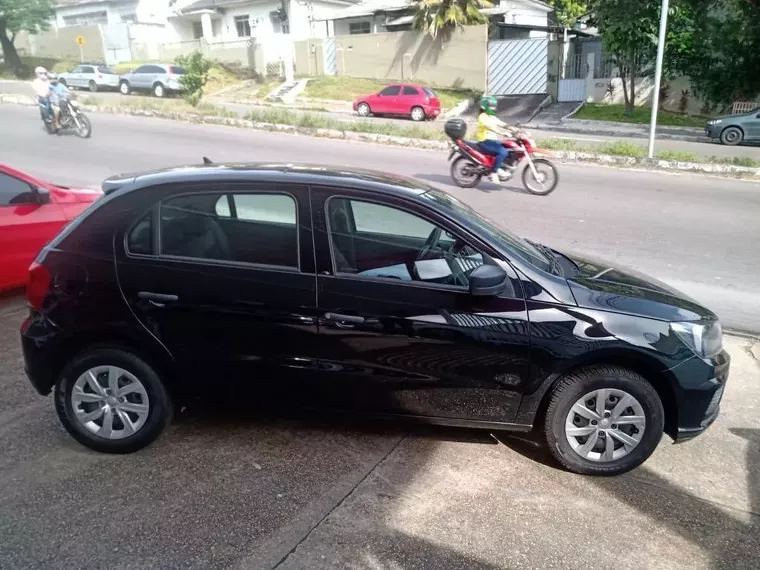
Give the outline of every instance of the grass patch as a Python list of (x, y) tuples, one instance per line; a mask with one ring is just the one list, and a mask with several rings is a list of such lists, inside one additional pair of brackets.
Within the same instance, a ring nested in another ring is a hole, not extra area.
[[(379, 92), (383, 87), (394, 82), (360, 78), (325, 76), (310, 79), (302, 96), (307, 98), (340, 100), (341, 101), (352, 101), (361, 96)], [(469, 89), (446, 88), (431, 86), (438, 96), (444, 109), (449, 109), (466, 99), (481, 96), (483, 92)]]
[[(631, 116), (625, 115), (625, 105), (605, 104), (586, 104), (574, 115), (573, 119), (607, 121), (638, 124), (649, 124), (651, 117), (651, 107), (644, 106), (635, 108)], [(668, 126), (695, 127), (704, 127), (707, 118), (699, 116), (682, 115), (668, 111), (662, 110), (658, 114), (658, 124)]]
[(436, 129), (426, 129), (420, 126), (403, 126), (370, 120), (354, 121), (343, 121), (322, 115), (317, 115), (306, 113), (295, 113), (286, 109), (276, 108), (251, 111), (245, 118), (257, 122), (289, 125), (304, 128), (327, 129), (349, 132), (356, 132), (423, 139), (428, 140), (441, 140), (446, 138), (444, 133)]
[(721, 164), (726, 164), (745, 167), (760, 167), (760, 161), (748, 156), (720, 157), (713, 156), (708, 158), (709, 162)]
[(695, 153), (680, 151), (664, 150), (666, 151), (660, 151), (656, 153), (656, 157), (660, 159), (665, 160), (680, 162), (699, 162), (699, 157)]
[(181, 99), (154, 99), (132, 98), (127, 96), (121, 97), (115, 101), (111, 99), (106, 101), (101, 99), (96, 96), (87, 96), (79, 98), (84, 105), (105, 106), (109, 106), (150, 111), (182, 112), (208, 116), (216, 116), (232, 118), (238, 117), (237, 114), (229, 110), (212, 104), (207, 102), (201, 101), (197, 107), (193, 107)]
[(551, 138), (549, 139), (541, 140), (539, 147), (549, 150), (564, 151), (574, 151), (579, 150), (579, 146), (576, 140)]
[(640, 157), (646, 156), (646, 149), (642, 146), (625, 141), (617, 141), (613, 142), (603, 143), (597, 146), (596, 152), (617, 156)]
[[(26, 69), (24, 75), (19, 79), (30, 79), (34, 77), (34, 69), (39, 66), (45, 67), (48, 71), (52, 71), (56, 73), (62, 73), (70, 71), (74, 67), (80, 63), (69, 60), (62, 60), (54, 58), (38, 57), (21, 57), (21, 60)], [(14, 79), (18, 78), (4, 61), (0, 66), (0, 78), (9, 79)]]

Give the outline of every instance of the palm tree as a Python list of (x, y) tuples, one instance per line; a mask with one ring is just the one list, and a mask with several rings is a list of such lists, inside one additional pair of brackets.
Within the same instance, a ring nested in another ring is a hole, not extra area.
[(488, 23), (488, 18), (481, 12), (481, 8), (488, 8), (494, 6), (487, 0), (416, 0), (417, 10), (412, 24), (415, 29), (422, 30), (429, 33), (435, 38), (441, 30), (468, 25)]

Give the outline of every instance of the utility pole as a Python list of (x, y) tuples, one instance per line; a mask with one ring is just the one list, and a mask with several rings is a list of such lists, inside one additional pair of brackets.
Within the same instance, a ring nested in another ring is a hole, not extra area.
[(669, 5), (669, 0), (662, 0), (660, 22), (658, 45), (656, 65), (654, 90), (652, 100), (652, 105), (650, 127), (648, 155), (649, 159), (653, 158), (658, 109), (659, 107), (659, 98), (665, 46)]

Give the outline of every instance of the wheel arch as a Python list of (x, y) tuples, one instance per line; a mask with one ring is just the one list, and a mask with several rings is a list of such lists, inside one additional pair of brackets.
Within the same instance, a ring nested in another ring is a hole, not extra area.
[(570, 363), (562, 370), (552, 373), (536, 392), (524, 398), (519, 411), (516, 423), (525, 423), (537, 426), (543, 425), (552, 392), (562, 379), (579, 370), (596, 366), (609, 366), (628, 369), (642, 376), (656, 391), (662, 403), (665, 416), (664, 432), (673, 438), (677, 436), (678, 416), (678, 402), (674, 386), (675, 379), (668, 369), (655, 357), (632, 350), (613, 350), (590, 353)]

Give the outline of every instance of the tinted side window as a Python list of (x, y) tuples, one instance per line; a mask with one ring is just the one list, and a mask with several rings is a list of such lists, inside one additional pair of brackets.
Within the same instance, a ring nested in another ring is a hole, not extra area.
[(148, 67), (147, 73), (148, 73), (164, 74), (168, 72), (162, 67), (154, 65), (150, 66), (146, 66)]
[(138, 67), (134, 70), (134, 73), (147, 73), (151, 72), (149, 70), (151, 66), (147, 65), (143, 65)]
[(379, 94), (379, 95), (386, 96), (394, 96), (399, 95), (400, 91), (400, 86), (389, 86), (382, 90)]
[(77, 66), (73, 69), (72, 69), (70, 73), (82, 73), (82, 66)]
[(327, 210), (333, 255), (336, 272), (340, 274), (351, 274), (357, 277), (384, 278), (405, 281), (415, 281), (467, 288), (469, 284), (469, 274), (485, 262), (482, 254), (442, 228), (414, 214), (394, 207), (357, 200), (334, 198), (328, 202)]
[(149, 255), (153, 255), (153, 236), (152, 211), (144, 215), (132, 228), (129, 232), (127, 238), (127, 247), (129, 252), (134, 254)]
[(417, 89), (413, 87), (405, 86), (403, 89), (403, 95), (419, 95), (419, 93)]
[(0, 206), (5, 206), (35, 203), (35, 196), (33, 188), (27, 183), (3, 173), (0, 173)]
[(284, 194), (239, 194), (231, 195), (209, 194), (197, 194), (177, 197), (164, 201), (161, 206), (161, 254), (174, 256), (290, 267), (298, 268), (298, 231), (296, 221), (296, 203), (292, 197)]

